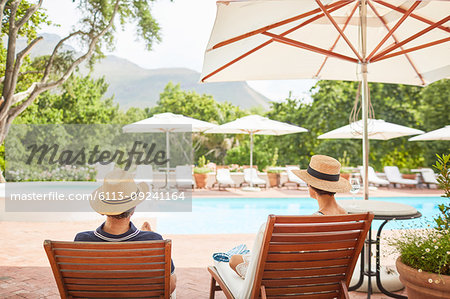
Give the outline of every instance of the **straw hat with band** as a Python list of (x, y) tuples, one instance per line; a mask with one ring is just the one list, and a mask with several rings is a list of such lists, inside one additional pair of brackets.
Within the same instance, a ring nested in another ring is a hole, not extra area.
[(313, 187), (326, 191), (333, 192), (350, 192), (351, 186), (348, 180), (340, 177), (340, 170), (341, 166), (340, 162), (333, 158), (328, 156), (322, 155), (315, 155), (311, 157), (310, 163), (307, 170), (292, 170), (292, 172), (305, 182)]
[(135, 207), (140, 203), (144, 201), (149, 191), (149, 188), (147, 184), (143, 182), (137, 184), (131, 174), (123, 170), (117, 169), (107, 174), (102, 185), (92, 193), (92, 197), (90, 201), (91, 207), (97, 212), (104, 215), (118, 215), (130, 209)]

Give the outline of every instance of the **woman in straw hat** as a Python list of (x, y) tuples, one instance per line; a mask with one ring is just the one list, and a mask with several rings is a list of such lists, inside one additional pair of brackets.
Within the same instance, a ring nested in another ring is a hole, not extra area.
[[(148, 185), (143, 182), (137, 184), (134, 180), (133, 176), (124, 170), (116, 169), (105, 176), (102, 186), (95, 190), (92, 194), (90, 202), (91, 207), (97, 212), (106, 216), (106, 221), (94, 231), (89, 231), (81, 232), (77, 234), (74, 241), (97, 242), (147, 241), (158, 240), (164, 240), (161, 235), (152, 231), (148, 222), (144, 223), (141, 229), (137, 229), (131, 221), (131, 217), (134, 213), (136, 206), (143, 202), (149, 191)], [(175, 267), (172, 260), (171, 269), (171, 292), (175, 291), (176, 285)]]
[[(319, 207), (318, 211), (313, 215), (335, 215), (348, 214), (336, 201), (334, 195), (338, 192), (349, 192), (351, 188), (349, 181), (339, 176), (341, 165), (339, 161), (331, 157), (323, 155), (315, 155), (311, 157), (309, 167), (305, 170), (292, 170), (294, 174), (307, 183), (309, 191), (309, 195), (313, 198), (317, 200)], [(230, 266), (240, 277), (244, 278), (249, 264), (250, 259), (250, 255), (232, 255), (229, 261)]]

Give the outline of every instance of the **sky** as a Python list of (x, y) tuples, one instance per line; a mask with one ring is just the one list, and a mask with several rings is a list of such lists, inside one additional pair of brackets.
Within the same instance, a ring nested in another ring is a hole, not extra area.
[[(158, 0), (152, 4), (152, 14), (160, 25), (161, 29), (162, 42), (155, 45), (152, 51), (146, 50), (144, 44), (137, 40), (133, 24), (126, 26), (124, 31), (118, 29), (116, 37), (116, 46), (113, 52), (106, 51), (106, 54), (112, 54), (129, 60), (146, 69), (181, 67), (188, 68), (200, 72), (202, 67), (204, 53), (214, 22), (216, 11), (215, 0), (176, 0), (172, 2), (168, 0)], [(309, 91), (315, 82), (314, 80), (274, 80), (272, 81), (248, 81), (249, 85), (273, 101), (278, 101), (286, 99), (291, 91), (293, 97), (309, 99)], [(47, 33), (52, 33), (64, 36), (73, 28), (80, 16), (77, 13), (76, 7), (72, 0), (45, 0), (42, 5), (47, 11), (50, 21), (61, 26), (44, 26), (41, 31)]]

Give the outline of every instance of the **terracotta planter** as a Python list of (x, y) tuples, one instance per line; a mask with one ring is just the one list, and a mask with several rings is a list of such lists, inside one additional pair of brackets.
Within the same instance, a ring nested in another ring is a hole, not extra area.
[(207, 174), (205, 173), (194, 173), (194, 178), (196, 183), (196, 187), (200, 189), (206, 188), (207, 180)]
[(278, 187), (280, 184), (280, 174), (278, 173), (269, 173), (271, 172), (267, 173), (268, 178), (270, 187)]
[[(405, 285), (407, 293), (409, 299), (435, 299), (450, 298), (450, 276), (446, 275), (442, 275), (426, 272), (421, 272), (402, 263), (399, 257), (396, 262), (397, 271), (400, 275), (400, 281)], [(431, 278), (432, 283), (428, 282)]]
[(406, 179), (410, 179), (415, 180), (417, 176), (415, 175), (417, 174), (402, 174), (402, 178)]
[(349, 173), (340, 173), (340, 175), (341, 177), (346, 179), (349, 180), (350, 179), (350, 175), (352, 174)]

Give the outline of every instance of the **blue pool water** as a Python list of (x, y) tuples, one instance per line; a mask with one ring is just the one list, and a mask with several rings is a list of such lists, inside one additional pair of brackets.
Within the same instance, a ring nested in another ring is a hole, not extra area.
[[(271, 214), (282, 215), (309, 215), (317, 211), (318, 207), (316, 200), (308, 198), (193, 198), (192, 208), (192, 212), (164, 213), (157, 213), (150, 215), (157, 218), (157, 231), (162, 234), (223, 234), (256, 233), (262, 223), (266, 221), (267, 215)], [(433, 216), (439, 213), (437, 205), (449, 200), (441, 197), (411, 197), (379, 198), (373, 197), (372, 200), (377, 200), (408, 204), (415, 207), (424, 216), (420, 219), (403, 221), (392, 221), (385, 226), (385, 229), (399, 229), (403, 225), (415, 227), (423, 227), (430, 223)], [(374, 221), (374, 228), (376, 228), (383, 222), (379, 221)], [(338, 198), (341, 199), (352, 199), (350, 198)]]

